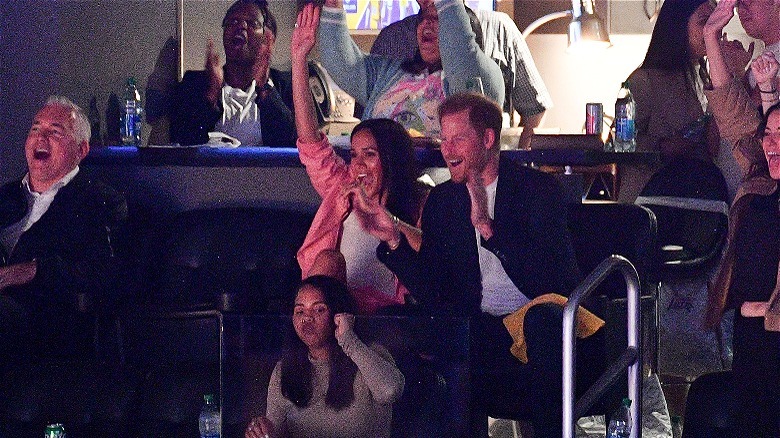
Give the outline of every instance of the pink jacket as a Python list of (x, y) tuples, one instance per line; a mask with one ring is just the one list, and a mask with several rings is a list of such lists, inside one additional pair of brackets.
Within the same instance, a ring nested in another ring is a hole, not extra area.
[[(317, 254), (326, 249), (339, 249), (343, 221), (349, 213), (349, 206), (340, 198), (341, 188), (352, 181), (346, 163), (335, 152), (325, 135), (321, 141), (314, 143), (305, 143), (298, 139), (297, 144), (300, 160), (305, 167), (313, 186), (323, 200), (317, 212), (303, 244), (297, 253), (297, 259), (301, 268), (303, 278), (307, 277)], [(404, 295), (409, 292), (396, 280), (396, 295), (392, 299), (375, 290), (352, 291), (360, 309), (371, 314), (380, 307), (404, 303)]]

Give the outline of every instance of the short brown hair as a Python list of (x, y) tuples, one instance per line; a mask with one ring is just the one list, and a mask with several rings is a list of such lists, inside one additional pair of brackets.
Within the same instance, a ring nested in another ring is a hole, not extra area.
[(447, 115), (460, 112), (464, 110), (469, 110), (469, 121), (473, 129), (481, 135), (486, 129), (490, 129), (494, 131), (495, 135), (495, 142), (494, 147), (498, 148), (500, 143), (500, 138), (503, 120), (501, 108), (492, 100), (481, 94), (471, 92), (454, 94), (446, 98), (439, 108), (439, 118), (440, 124), (442, 118)]

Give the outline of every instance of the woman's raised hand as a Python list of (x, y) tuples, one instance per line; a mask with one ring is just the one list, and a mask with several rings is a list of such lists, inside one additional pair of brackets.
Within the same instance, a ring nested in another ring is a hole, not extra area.
[(752, 62), (751, 69), (758, 84), (763, 86), (760, 88), (766, 91), (776, 88), (775, 79), (780, 68), (780, 64), (772, 51), (765, 51)]
[(316, 43), (317, 39), (317, 32), (319, 24), (321, 8), (313, 3), (307, 3), (298, 14), (292, 36), (291, 45), (291, 58), (293, 62), (298, 61), (305, 62), (308, 55)]

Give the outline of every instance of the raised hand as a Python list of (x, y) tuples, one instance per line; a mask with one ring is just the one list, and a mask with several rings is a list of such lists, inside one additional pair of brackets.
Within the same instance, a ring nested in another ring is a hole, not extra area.
[(207, 44), (205, 58), (205, 68), (204, 68), (208, 78), (208, 86), (206, 90), (206, 99), (214, 106), (216, 106), (224, 80), (224, 75), (219, 54), (215, 49), (213, 39), (209, 39)]
[(273, 432), (274, 426), (270, 420), (264, 416), (259, 416), (252, 419), (248, 425), (245, 434), (245, 438), (269, 438), (273, 436)]
[(397, 243), (400, 238), (397, 219), (380, 204), (378, 199), (372, 199), (368, 197), (363, 186), (359, 182), (355, 182), (344, 187), (342, 191), (342, 198), (347, 199), (351, 202), (352, 210), (355, 214), (362, 228), (370, 234), (383, 241), (391, 243)]
[(334, 323), (336, 327), (335, 332), (335, 336), (337, 340), (341, 339), (345, 334), (353, 331), (355, 317), (351, 314), (347, 313), (339, 313), (334, 316)]
[(721, 0), (710, 15), (704, 27), (704, 33), (705, 37), (712, 37), (720, 39), (723, 30), (728, 23), (734, 16), (734, 10), (738, 0)]
[(317, 31), (319, 24), (321, 8), (313, 3), (307, 3), (304, 7), (298, 14), (292, 36), (291, 47), (291, 58), (293, 62), (305, 62), (308, 55), (316, 43), (317, 39)]
[(751, 66), (751, 70), (757, 82), (762, 90), (768, 91), (776, 88), (775, 81), (778, 71), (780, 68), (780, 64), (772, 51), (765, 51), (752, 62)]

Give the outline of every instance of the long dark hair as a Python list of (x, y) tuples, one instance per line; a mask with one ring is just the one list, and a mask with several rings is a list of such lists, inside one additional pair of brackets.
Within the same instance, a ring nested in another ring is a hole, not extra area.
[[(728, 295), (731, 284), (736, 255), (733, 243), (736, 231), (740, 226), (747, 212), (748, 207), (758, 195), (750, 193), (736, 199), (732, 205), (729, 214), (729, 227), (727, 239), (728, 243), (717, 272), (714, 278), (708, 285), (708, 298), (705, 316), (705, 327), (714, 328), (719, 324), (724, 310), (728, 304)], [(780, 110), (780, 102), (772, 106), (762, 115), (761, 120), (750, 142), (745, 145), (737, 145), (741, 153), (754, 155), (747, 160), (752, 163), (751, 167), (747, 170), (743, 181), (770, 176), (769, 167), (764, 155), (763, 146), (756, 148), (756, 143), (761, 143), (770, 115), (776, 111)], [(761, 157), (755, 156), (760, 153)]]
[(415, 180), (419, 177), (412, 140), (408, 133), (402, 125), (390, 119), (379, 118), (366, 120), (358, 124), (353, 130), (351, 136), (363, 130), (369, 130), (377, 145), (383, 175), (382, 180), (383, 189), (387, 191), (387, 195), (385, 207), (392, 213), (408, 224), (415, 225), (419, 213), (420, 189)]
[(682, 72), (690, 75), (694, 74), (693, 66), (691, 62), (691, 51), (688, 33), (688, 21), (699, 6), (709, 0), (666, 0), (661, 9), (653, 31), (646, 55), (641, 67), (647, 69), (657, 69)]
[[(297, 335), (291, 326), (287, 338), (287, 345), (281, 361), (281, 370), (280, 383), (282, 395), (300, 408), (308, 406), (312, 396), (312, 377), (313, 367), (308, 355), (308, 348)], [(341, 409), (350, 405), (354, 398), (353, 384), (358, 369), (353, 361), (346, 355), (338, 344), (335, 338), (335, 325), (331, 319), (330, 326), (331, 331), (334, 335), (329, 338), (329, 381), (325, 401), (327, 406), (337, 410)], [(304, 286), (310, 286), (318, 290), (323, 294), (324, 300), (332, 315), (340, 313), (355, 313), (355, 304), (345, 285), (334, 278), (322, 275), (316, 275), (303, 280), (298, 288), (299, 292)]]

